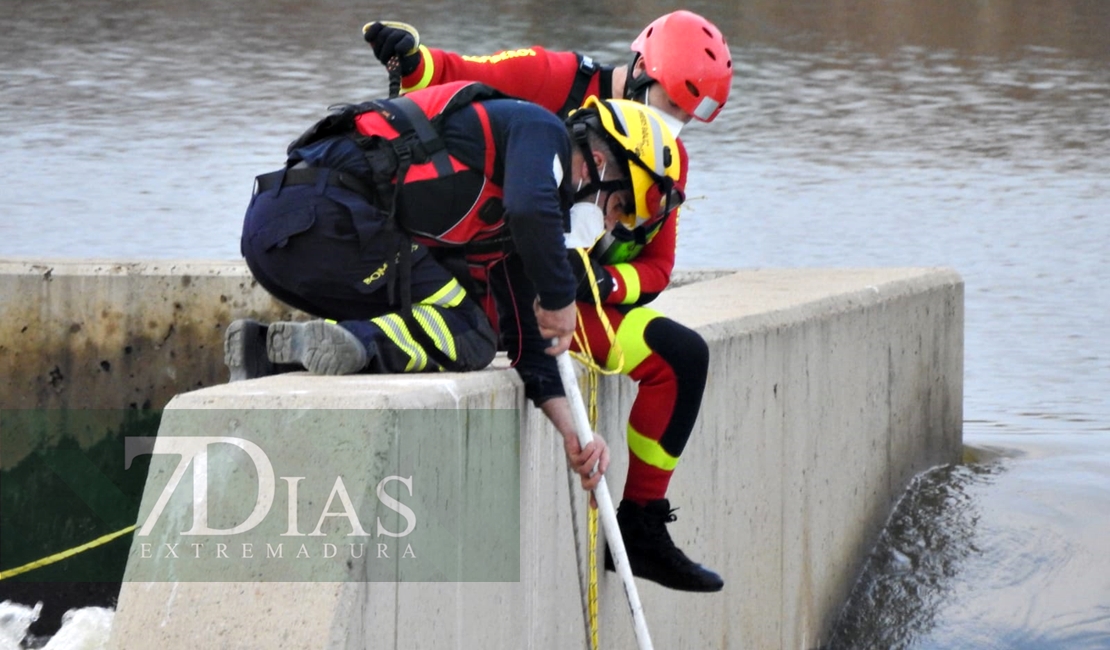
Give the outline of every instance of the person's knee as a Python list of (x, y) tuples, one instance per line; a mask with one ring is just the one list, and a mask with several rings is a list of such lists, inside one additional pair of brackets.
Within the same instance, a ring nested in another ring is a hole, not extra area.
[(454, 366), (446, 369), (453, 371), (469, 371), (482, 369), (489, 365), (495, 357), (498, 346), (497, 337), (483, 310), (473, 301), (468, 300), (452, 309), (460, 322), (465, 323), (465, 327), (453, 333), (456, 355)]
[(483, 369), (493, 361), (497, 350), (497, 340), (492, 328), (484, 316), (477, 320), (472, 329), (455, 337), (456, 349), (456, 361), (459, 367), (452, 369), (458, 371), (467, 371)]
[(647, 325), (644, 332), (644, 338), (649, 347), (663, 358), (671, 367), (679, 380), (704, 381), (707, 374), (709, 362), (709, 348), (703, 337), (695, 331), (668, 318), (656, 318)]

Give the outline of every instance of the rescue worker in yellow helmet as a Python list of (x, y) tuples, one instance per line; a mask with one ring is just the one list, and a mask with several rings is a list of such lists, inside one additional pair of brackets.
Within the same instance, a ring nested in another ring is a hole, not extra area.
[[(575, 322), (576, 281), (564, 252), (564, 225), (574, 202), (599, 208), (609, 222), (621, 219), (638, 204), (626, 170), (645, 145), (634, 135), (608, 132), (601, 121), (588, 121), (589, 110), (571, 125), (536, 105), (508, 98), (480, 84), (458, 82), (393, 99), (348, 106), (320, 121), (290, 145), (284, 168), (258, 177), (243, 226), (242, 251), (253, 276), (271, 295), (322, 320), (263, 324), (248, 320), (232, 322), (225, 338), (225, 357), (234, 379), (248, 379), (272, 372), (275, 366), (299, 365), (318, 375), (375, 372), (463, 371), (483, 368), (493, 358), (497, 344), (484, 314), (461, 283), (437, 262), (431, 250), (477, 246), (500, 314), (501, 330), (529, 397), (559, 428), (569, 460), (587, 489), (593, 489), (608, 464), (608, 449), (601, 437), (581, 449), (553, 355), (568, 349)], [(639, 105), (621, 111), (631, 119), (648, 109)]]

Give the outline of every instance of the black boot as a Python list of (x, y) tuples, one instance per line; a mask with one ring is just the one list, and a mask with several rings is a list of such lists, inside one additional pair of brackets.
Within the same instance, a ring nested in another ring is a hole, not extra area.
[(278, 374), (303, 370), (299, 364), (275, 364), (269, 360), (266, 349), (268, 326), (254, 319), (239, 319), (232, 322), (225, 331), (224, 344), (224, 359), (229, 371), (229, 382), (253, 379)]
[(323, 320), (314, 320), (305, 322), (275, 322), (269, 326), (266, 339), (267, 358), (275, 365), (297, 363), (315, 375), (343, 375), (356, 373), (365, 369), (377, 352), (376, 347), (370, 348), (351, 332), (334, 322)]
[[(617, 512), (617, 518), (633, 575), (656, 582), (671, 589), (696, 592), (716, 592), (723, 588), (723, 580), (718, 574), (692, 561), (674, 545), (666, 529), (666, 524), (676, 520), (668, 500), (663, 499), (653, 501), (642, 507), (628, 500), (622, 500)], [(605, 569), (615, 571), (611, 554), (607, 545), (605, 551)]]
[(232, 322), (226, 330), (224, 342), (225, 363), (228, 368), (231, 382), (257, 378), (274, 374), (274, 369), (266, 354), (266, 325), (254, 319), (239, 319)]

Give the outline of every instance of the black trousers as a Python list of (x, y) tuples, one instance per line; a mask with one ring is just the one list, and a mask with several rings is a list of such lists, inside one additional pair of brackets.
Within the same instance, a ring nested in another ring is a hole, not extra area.
[(327, 174), (321, 174), (315, 184), (296, 184), (267, 189), (254, 195), (246, 212), (240, 249), (255, 279), (275, 298), (317, 317), (334, 320), (378, 351), (370, 370), (385, 372), (408, 372), (438, 370), (463, 371), (486, 367), (496, 352), (496, 337), (482, 309), (423, 246), (413, 245), (411, 261), (411, 311), (402, 313), (387, 291), (387, 277), (396, 261), (398, 235), (386, 228), (385, 215), (360, 194), (343, 187), (329, 184)]

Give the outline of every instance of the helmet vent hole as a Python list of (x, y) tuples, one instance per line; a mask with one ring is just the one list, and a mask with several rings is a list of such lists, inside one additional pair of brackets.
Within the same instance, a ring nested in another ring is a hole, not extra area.
[(654, 27), (650, 27), (645, 36), (646, 38), (650, 38), (652, 35), (654, 31)]
[(716, 60), (716, 56), (710, 49), (706, 48), (705, 52), (711, 59), (715, 61)]
[(691, 82), (687, 80), (685, 83), (687, 89), (691, 94), (692, 96), (696, 97), (700, 96), (700, 93), (696, 86)]
[(711, 38), (713, 38), (713, 34), (708, 28), (703, 26), (702, 29), (705, 34)]

